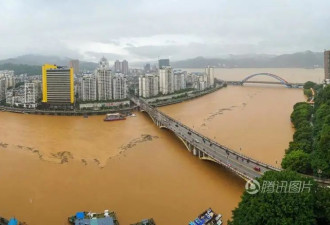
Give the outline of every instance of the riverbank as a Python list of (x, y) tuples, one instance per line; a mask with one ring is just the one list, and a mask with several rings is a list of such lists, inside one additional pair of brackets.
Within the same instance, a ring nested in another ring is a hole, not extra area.
[(311, 82), (306, 82), (304, 92), (309, 98), (309, 102), (300, 102), (294, 105), (294, 109), (291, 115), (291, 120), (295, 128), (295, 132), (293, 136), (293, 140), (289, 145), (282, 163), (283, 168), (295, 171), (303, 174), (312, 175), (321, 178), (330, 178), (330, 156), (329, 152), (330, 144), (329, 133), (330, 109), (329, 104), (330, 86), (324, 87)]
[(15, 113), (29, 114), (44, 115), (52, 115), (69, 116), (73, 116), (94, 115), (104, 115), (108, 113), (117, 112), (119, 112), (123, 114), (128, 114), (132, 112), (132, 111), (136, 109), (136, 106), (127, 107), (123, 108), (110, 109), (90, 110), (40, 110), (36, 109), (16, 108), (12, 107), (0, 106), (0, 111), (10, 112)]
[[(39, 115), (72, 116), (96, 115), (104, 115), (108, 113), (120, 112), (121, 113), (127, 115), (131, 114), (131, 112), (137, 109), (137, 106), (132, 106), (128, 107), (120, 108), (93, 110), (40, 110), (36, 109), (18, 108), (14, 107), (0, 106), (0, 111), (3, 111), (15, 113), (32, 114)], [(206, 95), (207, 94), (212, 93), (220, 89), (226, 85), (222, 84), (217, 86), (214, 88), (199, 92), (194, 92), (188, 93), (186, 97), (180, 98), (174, 98), (162, 100), (149, 104), (156, 107), (161, 106), (176, 104), (185, 101), (189, 100)]]

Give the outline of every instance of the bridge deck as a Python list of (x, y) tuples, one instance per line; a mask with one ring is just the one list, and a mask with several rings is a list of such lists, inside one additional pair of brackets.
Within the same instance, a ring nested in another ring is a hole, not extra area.
[[(206, 159), (214, 161), (217, 163), (222, 165), (234, 172), (238, 175), (245, 179), (253, 179), (262, 176), (264, 172), (272, 170), (273, 171), (281, 171), (282, 169), (259, 161), (228, 148), (201, 134), (169, 116), (161, 112), (155, 108), (149, 105), (143, 100), (135, 97), (131, 97), (131, 100), (140, 107), (140, 109), (148, 113), (153, 120), (158, 126), (167, 128), (176, 134), (185, 144), (189, 150), (202, 159)], [(330, 184), (330, 180), (324, 179), (320, 179), (313, 177), (315, 181), (324, 184)]]

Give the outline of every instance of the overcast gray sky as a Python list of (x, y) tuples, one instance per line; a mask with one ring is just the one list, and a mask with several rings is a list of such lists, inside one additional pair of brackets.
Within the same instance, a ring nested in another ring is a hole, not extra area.
[(35, 54), (54, 55), (77, 58), (83, 60), (98, 61), (101, 55), (105, 55), (109, 60), (124, 59), (131, 61), (147, 61), (157, 59), (157, 57), (168, 57), (172, 60), (191, 58), (198, 56), (217, 57), (229, 54), (244, 54), (257, 53), (278, 54), (309, 50), (316, 51), (322, 51), (326, 48), (330, 48), (330, 0), (177, 0), (50, 0), (0, 0), (0, 59), (27, 54)]

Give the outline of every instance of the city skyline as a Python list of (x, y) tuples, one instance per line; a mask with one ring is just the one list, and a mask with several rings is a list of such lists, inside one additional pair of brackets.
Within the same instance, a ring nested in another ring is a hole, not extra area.
[[(265, 2), (255, 1), (237, 1), (233, 2), (208, 0), (201, 4), (196, 2), (178, 1), (160, 1), (156, 8), (152, 1), (135, 1), (129, 3), (116, 1), (98, 2), (82, 1), (78, 9), (74, 2), (50, 2), (46, 5), (37, 0), (28, 3), (19, 0), (8, 2), (1, 2), (0, 6), (3, 10), (0, 19), (7, 22), (0, 25), (3, 34), (0, 39), (2, 44), (0, 59), (8, 58), (28, 54), (44, 54), (50, 52), (63, 57), (77, 58), (88, 61), (96, 61), (103, 55), (111, 61), (118, 59), (132, 61), (149, 61), (159, 57), (177, 60), (198, 56), (213, 57), (219, 57), (230, 54), (280, 54), (307, 50), (322, 51), (329, 48), (330, 44), (329, 34), (325, 32), (330, 21), (327, 10), (330, 6), (328, 1), (320, 1), (316, 4), (312, 1), (287, 1), (269, 1)], [(61, 11), (52, 9), (61, 4)]]

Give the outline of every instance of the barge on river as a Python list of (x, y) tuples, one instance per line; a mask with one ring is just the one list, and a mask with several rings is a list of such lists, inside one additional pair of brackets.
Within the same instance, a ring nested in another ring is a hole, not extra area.
[(132, 224), (130, 225), (156, 225), (156, 224), (152, 218), (151, 219), (147, 219), (143, 220), (140, 222)]
[(209, 209), (205, 211), (201, 214), (193, 221), (188, 224), (190, 225), (221, 225), (222, 223), (222, 215), (220, 214), (216, 214), (210, 207)]
[(105, 210), (104, 213), (81, 212), (77, 212), (76, 215), (69, 217), (68, 220), (72, 225), (119, 225), (115, 212), (109, 212), (109, 210)]
[(106, 116), (104, 120), (105, 121), (107, 122), (110, 121), (125, 120), (126, 118), (125, 116), (119, 113), (108, 113), (110, 114), (106, 114)]

